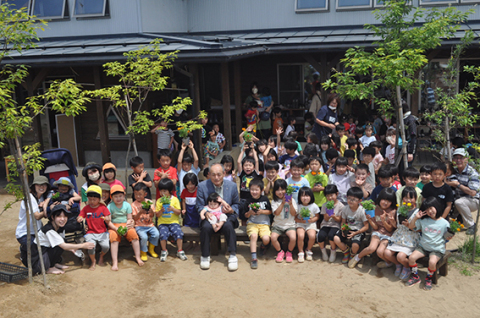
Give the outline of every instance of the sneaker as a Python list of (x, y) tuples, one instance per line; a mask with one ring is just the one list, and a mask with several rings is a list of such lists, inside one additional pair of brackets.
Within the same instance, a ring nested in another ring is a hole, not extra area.
[(304, 253), (298, 253), (298, 261), (299, 263), (303, 263), (304, 261)]
[(236, 271), (238, 268), (238, 258), (234, 255), (230, 255), (228, 261), (228, 270), (231, 271)]
[(322, 250), (321, 248), (322, 255), (322, 259), (324, 262), (328, 261), (328, 256), (327, 251), (324, 247)]
[(162, 251), (164, 250), (161, 251), (160, 260), (161, 262), (165, 262), (167, 258), (168, 252), (169, 251)]
[(262, 243), (260, 246), (259, 250), (259, 254), (260, 256), (264, 256), (266, 254), (267, 250), (267, 246), (266, 246)]
[(396, 269), (394, 275), (397, 277), (399, 277), (403, 269), (403, 266), (401, 265), (396, 265)]
[(419, 278), (418, 274), (413, 274), (411, 278), (405, 283), (405, 286), (410, 287), (420, 282), (420, 278)]
[(348, 249), (344, 252), (343, 253), (342, 264), (347, 264), (349, 262), (350, 258), (350, 253)]
[(432, 285), (432, 279), (427, 276), (426, 280), (425, 281), (424, 289), (427, 291), (428, 291), (432, 290), (433, 286)]
[(392, 264), (394, 263), (388, 263), (384, 261), (382, 261), (376, 264), (378, 265), (375, 265), (379, 268), (388, 268), (394, 265)]
[(408, 280), (409, 277), (411, 272), (410, 268), (406, 267), (405, 266), (399, 276), (400, 279), (404, 281)]
[(359, 260), (357, 261), (355, 256), (353, 257), (352, 257), (348, 263), (348, 267), (352, 269), (355, 268), (356, 265), (358, 264)]
[(203, 255), (200, 259), (200, 268), (204, 270), (208, 270), (210, 267), (210, 257), (203, 257)]
[(291, 252), (287, 251), (286, 254), (286, 262), (288, 263), (292, 263), (293, 261), (293, 256)]
[(257, 269), (258, 267), (258, 261), (257, 259), (253, 259), (251, 262), (251, 269)]
[(469, 235), (474, 235), (475, 233), (475, 224), (471, 226), (467, 229), (466, 234)]
[(278, 263), (282, 263), (285, 255), (285, 253), (282, 249), (280, 252), (279, 251), (276, 258), (276, 262)]
[(336, 251), (337, 250), (331, 250), (329, 259), (327, 260), (331, 263), (334, 263), (336, 259), (337, 254)]
[(305, 259), (308, 261), (312, 261), (313, 259), (313, 252), (311, 251), (306, 251), (306, 255)]
[(181, 259), (182, 261), (186, 261), (188, 259), (187, 256), (186, 256), (184, 251), (182, 250), (183, 251), (178, 251), (177, 253), (177, 257)]

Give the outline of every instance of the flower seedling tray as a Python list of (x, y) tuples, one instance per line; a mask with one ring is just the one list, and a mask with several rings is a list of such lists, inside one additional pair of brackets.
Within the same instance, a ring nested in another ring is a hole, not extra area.
[(0, 262), (0, 280), (9, 283), (28, 278), (28, 270), (26, 267)]

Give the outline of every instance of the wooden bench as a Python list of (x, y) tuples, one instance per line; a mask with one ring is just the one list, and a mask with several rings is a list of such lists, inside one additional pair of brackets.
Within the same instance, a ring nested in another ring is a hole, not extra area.
[[(183, 241), (200, 241), (200, 228), (182, 227), (184, 235)], [(213, 233), (210, 244), (211, 251), (211, 255), (215, 256), (218, 255), (221, 249), (221, 233)], [(235, 229), (237, 241), (247, 241), (248, 237), (246, 231), (246, 226), (240, 226)], [(225, 250), (226, 248), (226, 241), (225, 243)]]
[[(445, 255), (438, 261), (436, 268), (436, 270), (432, 278), (432, 282), (433, 284), (437, 284), (438, 279), (438, 275), (445, 276), (449, 275), (448, 274), (448, 258), (453, 254), (449, 251), (446, 251)], [(417, 262), (423, 265), (427, 268), (428, 268), (429, 257), (424, 257)]]

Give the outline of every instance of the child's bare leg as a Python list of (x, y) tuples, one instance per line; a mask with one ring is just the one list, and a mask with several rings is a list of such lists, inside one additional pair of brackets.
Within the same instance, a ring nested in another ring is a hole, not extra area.
[(340, 237), (336, 236), (334, 238), (334, 243), (340, 248), (342, 252), (347, 250), (347, 245), (341, 241)]
[(288, 247), (288, 251), (292, 252), (295, 247), (296, 243), (296, 231), (292, 230), (288, 231), (287, 230), (286, 234), (289, 239)]
[(322, 249), (326, 248), (325, 247), (325, 242), (324, 241), (322, 242), (318, 242), (319, 247)]
[(95, 271), (96, 265), (96, 261), (95, 254), (89, 254), (89, 257), (91, 261), (91, 266), (88, 268), (93, 271), (94, 269)]
[(104, 259), (104, 255), (107, 253), (101, 252), (99, 258), (98, 265), (101, 266), (105, 266)]
[(266, 235), (265, 234), (262, 238), (262, 242), (264, 246), (267, 246), (270, 242), (270, 236)]
[(379, 244), (377, 249), (376, 252), (378, 257), (384, 260), (385, 260), (385, 256), (384, 256), (386, 249), (387, 251), (388, 240), (382, 240)]
[(143, 266), (144, 264), (140, 257), (140, 244), (138, 239), (134, 240), (132, 240), (132, 245), (134, 252), (135, 257), (137, 262), (139, 266)]
[(331, 249), (331, 251), (335, 251), (337, 247), (337, 243), (336, 245), (335, 241), (329, 241)]
[(302, 228), (297, 228), (297, 245), (299, 253), (303, 253), (304, 251), (304, 246), (305, 230)]
[(436, 266), (438, 262), (441, 259), (438, 256), (430, 254), (429, 259), (428, 271), (434, 273), (436, 270)]
[(184, 250), (183, 249), (183, 240), (184, 239), (180, 238), (176, 240), (177, 244), (177, 247), (178, 251)]
[(279, 234), (274, 232), (272, 232), (271, 237), (272, 246), (274, 247), (277, 252), (280, 252), (281, 248), (281, 246), (279, 242), (278, 241)]
[[(371, 239), (371, 241), (368, 247), (364, 249), (358, 254), (358, 258), (363, 258), (363, 257), (371, 254), (376, 251), (378, 246), (380, 242), (380, 240), (378, 236), (372, 236)], [(352, 245), (352, 249), (353, 251), (353, 247)]]
[(351, 254), (357, 254), (357, 251), (358, 253), (360, 247), (358, 243), (352, 243)]
[(250, 236), (250, 249), (251, 253), (256, 253), (257, 249), (257, 246), (258, 234), (254, 233), (253, 232)]
[[(408, 257), (407, 266), (413, 267), (411, 266), (416, 265), (417, 260), (425, 256), (424, 254), (416, 250)], [(398, 253), (401, 254), (402, 254), (406, 257), (405, 258), (407, 257), (406, 254), (402, 253)], [(430, 261), (429, 264), (430, 266)]]
[(409, 260), (408, 256), (404, 253), (403, 252), (399, 252), (397, 255), (397, 261), (405, 267), (409, 268)]
[(309, 239), (308, 241), (307, 250), (310, 251), (311, 251), (315, 242), (315, 240), (316, 230), (308, 230), (307, 233)]
[(111, 270), (116, 271), (118, 271), (118, 254), (119, 242), (112, 242), (111, 245), (111, 249), (112, 265)]

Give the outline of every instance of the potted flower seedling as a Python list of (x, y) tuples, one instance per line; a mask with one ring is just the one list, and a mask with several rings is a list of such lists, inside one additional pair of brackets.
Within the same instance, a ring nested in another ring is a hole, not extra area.
[(400, 224), (404, 223), (402, 222), (408, 220), (408, 216), (409, 212), (411, 209), (411, 203), (407, 203), (403, 202), (401, 207), (397, 211), (399, 223)]
[(142, 201), (142, 209), (146, 211), (148, 213), (151, 207), (152, 203), (153, 202), (148, 201), (144, 201), (143, 203)]
[(260, 208), (260, 207), (259, 203), (250, 203), (249, 206), (249, 208), (255, 212), (256, 214)]
[(308, 208), (304, 207), (303, 206), (300, 210), (300, 216), (303, 220), (308, 221), (310, 218), (310, 210)]
[(341, 228), (341, 229), (343, 233), (344, 237), (347, 237), (349, 234), (351, 230), (351, 229), (348, 224), (344, 223)]
[(447, 231), (444, 236), (445, 239), (448, 240), (452, 239), (454, 235), (458, 232), (460, 232), (464, 225), (460, 223), (455, 219), (451, 219), (449, 223), (450, 223), (450, 225), (447, 229)]
[(362, 201), (361, 204), (365, 210), (366, 214), (373, 218), (374, 216), (375, 218), (375, 205), (373, 201), (374, 200), (364, 200), (366, 201)]
[(160, 199), (160, 202), (165, 210), (164, 214), (165, 213), (170, 213), (166, 211), (170, 206), (171, 201), (170, 197), (166, 196), (162, 196)]
[(332, 216), (334, 215), (334, 201), (330, 200), (332, 201), (327, 201), (326, 206), (326, 211), (327, 215), (331, 217)]
[(57, 201), (59, 199), (60, 195), (60, 194), (61, 193), (57, 192), (51, 197), (52, 201)]
[(293, 186), (288, 185), (286, 189), (285, 201), (290, 202), (292, 198), (293, 194), (296, 190)]
[(128, 230), (127, 227), (123, 226), (119, 226), (117, 229), (117, 233), (122, 236), (125, 236)]
[(189, 145), (190, 141), (189, 135), (188, 134), (189, 132), (187, 128), (185, 127), (178, 127), (179, 135), (182, 139), (182, 142), (187, 146)]
[(322, 173), (320, 172), (316, 172), (312, 171), (311, 173), (314, 177), (314, 185), (322, 185)]

